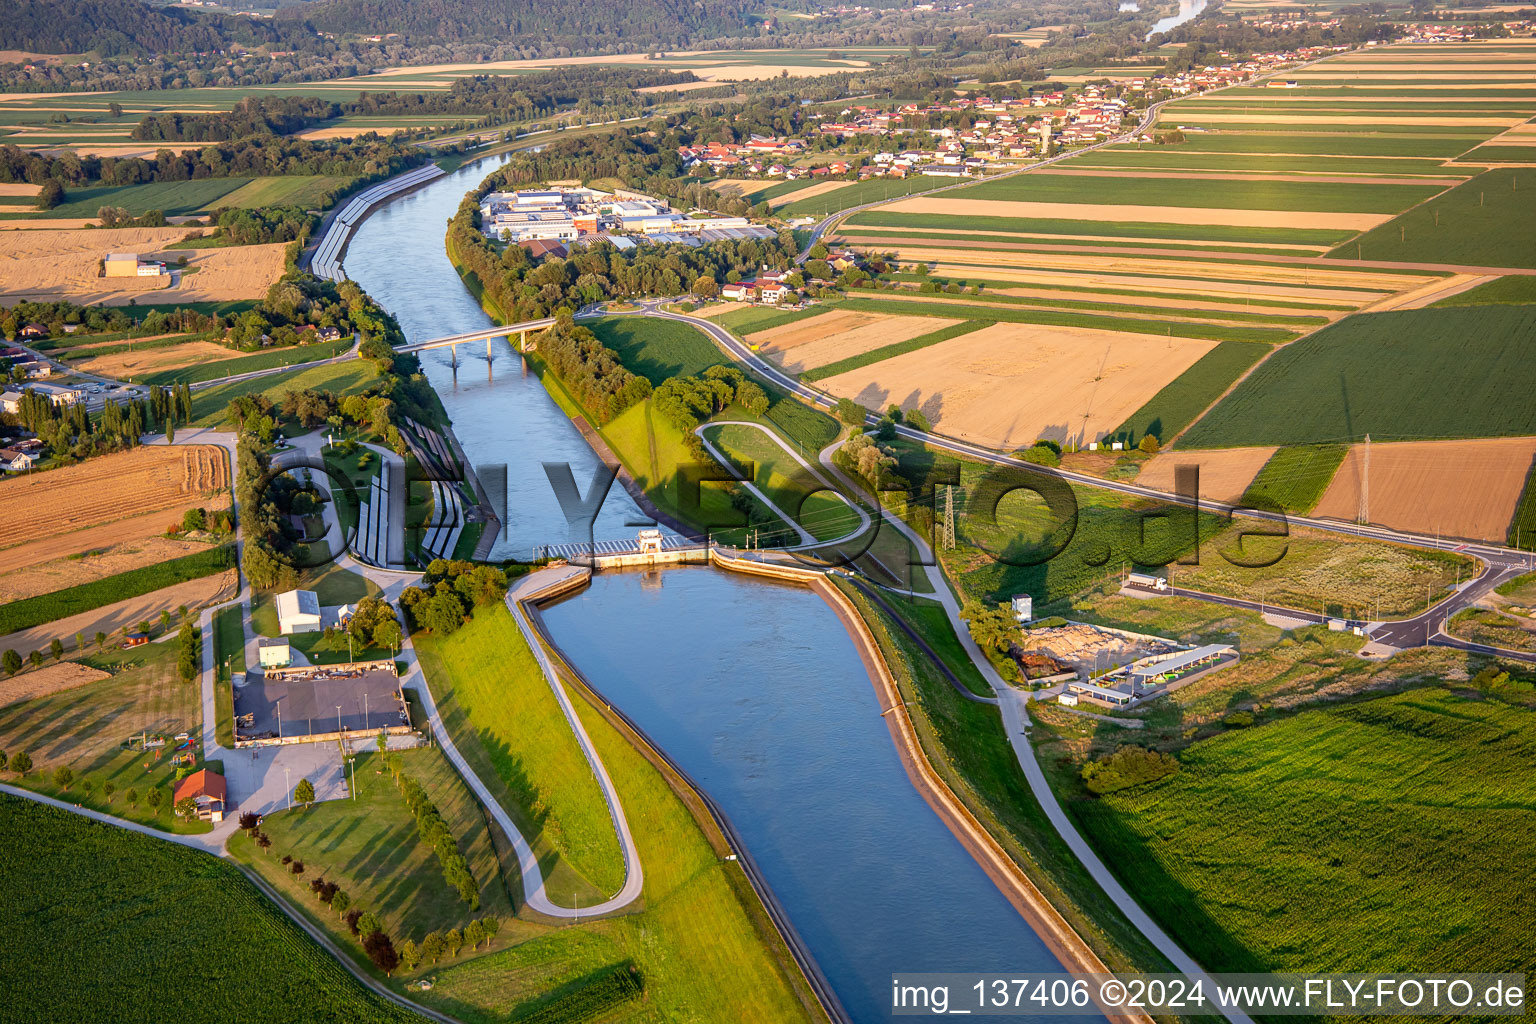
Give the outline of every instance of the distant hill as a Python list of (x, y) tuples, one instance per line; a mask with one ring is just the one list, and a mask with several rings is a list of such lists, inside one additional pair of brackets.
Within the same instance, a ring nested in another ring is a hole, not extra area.
[(45, 54), (71, 54), (95, 52), (103, 56), (152, 53), (183, 53), (228, 49), (231, 45), (254, 46), (276, 44), (291, 49), (313, 49), (328, 45), (299, 21), (258, 19), (189, 11), (174, 7), (151, 8), (138, 0), (0, 0), (0, 49)]
[(499, 43), (566, 46), (579, 53), (620, 46), (635, 51), (657, 48), (678, 48), (699, 40), (755, 33), (756, 14), (763, 10), (763, 0), (606, 0), (600, 4), (584, 0), (314, 0), (305, 4), (279, 8), (277, 21), (305, 20), (321, 31), (343, 34), (401, 34), (410, 43)]

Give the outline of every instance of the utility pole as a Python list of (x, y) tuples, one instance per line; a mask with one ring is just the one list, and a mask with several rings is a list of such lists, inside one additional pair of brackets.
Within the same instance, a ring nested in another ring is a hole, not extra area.
[(954, 521), (953, 486), (945, 484), (945, 499), (944, 520), (941, 537), (942, 547), (947, 550), (952, 550), (956, 547)]
[(1365, 434), (1362, 456), (1362, 462), (1359, 503), (1357, 513), (1357, 523), (1362, 525), (1370, 522), (1369, 509), (1369, 468), (1371, 439), (1369, 434)]

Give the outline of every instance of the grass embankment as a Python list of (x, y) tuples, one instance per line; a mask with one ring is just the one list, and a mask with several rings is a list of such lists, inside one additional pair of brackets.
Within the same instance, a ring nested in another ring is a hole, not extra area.
[[(1199, 565), (1172, 565), (1173, 583), (1195, 590), (1275, 604), (1330, 615), (1371, 620), (1415, 615), (1446, 596), (1453, 583), (1475, 576), (1476, 561), (1453, 552), (1413, 548), (1339, 534), (1326, 534), (1292, 526), (1286, 538), (1248, 537), (1238, 549), (1237, 536), (1253, 526), (1237, 523), (1204, 545)], [(1255, 564), (1277, 558), (1271, 566)]]
[(415, 644), (442, 717), (476, 774), (486, 782), (536, 852), (552, 899), (565, 905), (593, 904), (617, 892), (624, 880), (624, 865), (614, 826), (601, 790), (562, 711), (509, 611), (501, 604), (479, 608), (470, 624), (445, 638), (417, 636)]
[[(205, 822), (186, 823), (171, 813), (176, 733), (190, 732), (196, 750), (201, 718), (199, 691), (178, 679), (175, 640), (124, 650), (113, 647), (82, 658), (85, 663), (112, 673), (113, 677), (0, 707), (0, 748), (13, 760), (21, 750), (30, 754), (34, 768), (24, 777), (8, 772), (7, 782), (169, 832), (198, 833), (211, 829)], [(165, 739), (165, 745), (148, 751), (128, 744), (143, 737)], [(66, 766), (75, 774), (67, 788), (55, 781), (54, 770)], [(159, 791), (159, 806), (151, 805), (150, 791)], [(109, 782), (115, 792), (104, 792)]]
[[(831, 540), (847, 534), (858, 525), (858, 515), (846, 502), (828, 491), (814, 476), (760, 430), (732, 423), (709, 428), (705, 435), (716, 448), (741, 467), (751, 465), (753, 473), (747, 475), (778, 509), (796, 521), (817, 540)], [(799, 544), (798, 534), (785, 526), (779, 533), (765, 529), (759, 539), (766, 545)]]
[[(337, 945), (361, 958), (361, 947), (339, 915), (316, 900), (309, 887), (314, 877), (337, 883), (347, 892), (352, 905), (377, 916), (397, 947), (407, 938), (419, 943), (430, 932), (464, 927), (472, 919), (493, 916), (507, 923), (513, 908), (483, 810), (436, 746), (396, 752), (405, 773), (421, 785), (445, 821), (479, 888), (480, 908), (472, 911), (446, 879), (435, 851), (420, 839), (415, 818), (378, 753), (358, 754), (349, 771), (356, 787), (356, 797), (266, 814), (261, 827), (273, 844), (264, 852), (243, 832), (231, 837), (230, 852), (256, 871), (325, 930)], [(286, 855), (305, 863), (305, 874), (297, 876), (279, 859)], [(497, 936), (500, 944), (517, 937), (517, 929), (505, 928)]]
[(1306, 515), (1318, 503), (1349, 450), (1346, 445), (1316, 444), (1277, 449), (1249, 484), (1243, 498), (1244, 502), (1260, 502), (1279, 507), (1289, 513)]
[(1114, 431), (1113, 436), (1123, 438), (1132, 444), (1139, 443), (1144, 436), (1151, 435), (1166, 443), (1170, 442), (1212, 404), (1244, 373), (1271, 350), (1268, 346), (1239, 342), (1223, 342), (1203, 356), (1159, 391)]
[(49, 940), (28, 943), (0, 962), (0, 1018), (19, 1021), (114, 1020), (143, 1015), (128, 1008), (152, 1006), (167, 1018), (186, 1020), (265, 1018), (293, 1024), (407, 1022), (421, 1019), (370, 993), (288, 919), (234, 867), (205, 854), (12, 797), (0, 796), (0, 843), (9, 853), (0, 869), (7, 899), (0, 901), (0, 927), (8, 934), (24, 934), (47, 920)]
[(235, 566), (233, 545), (222, 545), (181, 557), (57, 591), (0, 605), (0, 636), (54, 621), (195, 579), (217, 574)]
[[(342, 396), (361, 392), (378, 378), (378, 369), (368, 360), (357, 359), (288, 373), (277, 373), (267, 376), (194, 390), (192, 426), (224, 426), (228, 403), (239, 396), (259, 393), (275, 403), (280, 403), (287, 392), (309, 389), (328, 390)], [(297, 424), (284, 420), (281, 426), (290, 435), (296, 432)]]
[(1458, 613), (1450, 619), (1446, 632), (1473, 642), (1507, 650), (1529, 652), (1536, 651), (1536, 632), (1519, 619), (1489, 609), (1471, 608)]
[(1417, 691), (1314, 710), (1193, 744), (1179, 751), (1180, 771), (1167, 779), (1094, 799), (1072, 780), (1060, 775), (1068, 809), (1130, 891), (1197, 961), (1215, 971), (1455, 970), (1468, 963), (1488, 971), (1531, 971), (1536, 965), (1528, 938), (1528, 882), (1523, 867), (1536, 826), (1536, 783), (1527, 768), (1535, 756), (1536, 712), (1487, 699), (1470, 699), (1442, 690)]
[[(968, 700), (955, 691), (924, 652), (883, 612), (852, 587), (839, 583), (873, 632), (900, 691), (925, 756), (948, 787), (993, 836), (1067, 922), (1113, 970), (1165, 970), (1165, 961), (1112, 905), (1059, 836), (1035, 798), (1006, 735), (997, 707)], [(898, 598), (888, 602), (913, 625), (956, 675), (977, 693), (988, 688), (964, 653), (941, 607), (927, 602), (905, 602)]]
[(1527, 399), (1536, 384), (1536, 365), (1528, 358), (1527, 341), (1536, 330), (1536, 306), (1489, 306), (1385, 312), (1350, 317), (1276, 352), (1185, 434), (1180, 443), (1190, 448), (1359, 441), (1367, 432), (1377, 441), (1536, 434), (1536, 405)]
[[(725, 861), (662, 775), (615, 728), (573, 692), (578, 713), (621, 796), (646, 874), (642, 897), (633, 913), (573, 924), (466, 963), (432, 971), (435, 987), (418, 998), (471, 1024), (490, 1024), (542, 1011), (564, 1021), (597, 1009), (606, 1021), (638, 1022), (665, 1019), (723, 1020), (769, 1024), (816, 1019), (804, 1002), (804, 983), (767, 923), (739, 865)], [(562, 717), (561, 733), (529, 727), (521, 697), (509, 700), (506, 694), (545, 686), (537, 670), (512, 672), (504, 668), (511, 641), (523, 642), (508, 613), (492, 616), (483, 608), (473, 621), (444, 642), (427, 641), (419, 649), (436, 693), (443, 690), (445, 660), (433, 660), (447, 643), (460, 648), (461, 663), (495, 681), (467, 680), (487, 698), (450, 714), (442, 696), (438, 699), (456, 743), (480, 776), (504, 800), (515, 799), (511, 786), (489, 762), (493, 757), (515, 772), (516, 785), (524, 789), (547, 773), (520, 770), (518, 757), (547, 758), (549, 745), (552, 735), (570, 735)], [(588, 778), (585, 763), (568, 773)], [(514, 817), (528, 812), (504, 803)], [(643, 999), (633, 991), (636, 980), (643, 989)], [(448, 692), (460, 689), (457, 676)]]
[(237, 605), (218, 611), (213, 617), (214, 645), (216, 737), (220, 745), (231, 750), (234, 746), (233, 721), (233, 698), (232, 675), (246, 672), (244, 644), (243, 612), (241, 606)]
[[(1536, 204), (1530, 190), (1536, 187), (1536, 178), (1525, 168), (1491, 169), (1328, 253), (1331, 258), (1446, 263), (1476, 266), (1536, 267), (1536, 249), (1530, 242), (1536, 235)], [(1526, 191), (1519, 190), (1521, 175), (1526, 178)]]

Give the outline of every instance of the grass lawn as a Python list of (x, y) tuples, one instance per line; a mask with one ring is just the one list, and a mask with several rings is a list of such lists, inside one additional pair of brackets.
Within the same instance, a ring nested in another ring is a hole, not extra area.
[(627, 369), (657, 385), (670, 377), (697, 375), (710, 366), (729, 363), (728, 359), (707, 336), (694, 327), (682, 322), (639, 317), (609, 317), (583, 323), (608, 347), (615, 351)]
[(1354, 315), (1278, 351), (1186, 433), (1180, 443), (1190, 448), (1356, 441), (1368, 433), (1376, 440), (1404, 440), (1536, 434), (1536, 406), (1527, 399), (1536, 383), (1536, 365), (1527, 357), (1528, 340), (1536, 330), (1536, 306), (1494, 306), (1402, 311)]
[(213, 617), (214, 640), (216, 729), (218, 742), (226, 748), (234, 749), (232, 674), (246, 672), (244, 645), (243, 612), (239, 605), (220, 610)]
[(1322, 496), (1348, 451), (1347, 445), (1316, 444), (1281, 448), (1274, 453), (1250, 483), (1244, 496), (1246, 502), (1264, 501), (1283, 508), (1286, 512), (1305, 515), (1310, 512)]
[(86, 1020), (107, 1021), (143, 1017), (131, 1008), (153, 1006), (157, 1015), (180, 1020), (238, 1020), (258, 1016), (291, 1024), (317, 1024), (341, 1020), (363, 1024), (421, 1020), (367, 991), (260, 893), (236, 868), (206, 854), (11, 797), (0, 795), (0, 843), (9, 853), (0, 866), (0, 883), (8, 894), (0, 904), (0, 930), (19, 935), (46, 923), (49, 941), (29, 943), (0, 962), (0, 1019), (45, 1023)]
[(1112, 437), (1123, 437), (1131, 444), (1139, 443), (1142, 437), (1151, 434), (1167, 444), (1206, 410), (1239, 377), (1271, 350), (1266, 346), (1243, 342), (1223, 342), (1208, 352), (1177, 377), (1162, 388), (1113, 433)]
[[(1458, 579), (1470, 579), (1476, 570), (1473, 560), (1451, 552), (1420, 549), (1334, 534), (1324, 534), (1293, 525), (1287, 538), (1249, 537), (1237, 551), (1236, 534), (1253, 526), (1239, 523), (1204, 545), (1199, 565), (1174, 565), (1171, 572), (1176, 585), (1225, 596), (1233, 596), (1349, 618), (1405, 617), (1424, 611), (1431, 599), (1438, 602)], [(1268, 561), (1284, 553), (1272, 566), (1250, 567), (1233, 564), (1223, 553), (1247, 562)]]
[[(812, 474), (797, 463), (779, 446), (755, 428), (728, 424), (715, 427), (707, 432), (708, 439), (726, 455), (741, 465), (751, 464), (756, 472), (747, 476), (779, 509), (797, 522), (818, 540), (831, 540), (845, 535), (858, 525), (858, 515), (847, 503), (823, 487)], [(763, 537), (766, 544), (796, 544), (799, 540), (792, 530), (784, 528), (784, 536)]]
[[(1536, 232), (1536, 177), (1526, 168), (1492, 169), (1330, 252), (1332, 258), (1451, 263), (1480, 266), (1536, 267), (1536, 247), (1530, 243)], [(1525, 191), (1518, 189), (1524, 176)]]
[[(638, 1024), (664, 1020), (732, 1021), (741, 1024), (783, 1024), (820, 1018), (806, 1008), (804, 984), (778, 937), (768, 926), (738, 864), (724, 861), (662, 775), (584, 701), (572, 695), (582, 720), (621, 794), (645, 871), (642, 908), (629, 914), (566, 926), (541, 938), (455, 966), (431, 971), (435, 986), (417, 998), (470, 1024), (493, 1024), (544, 1010), (551, 1020), (589, 1019), (593, 1010), (608, 1024)], [(643, 999), (613, 983), (615, 974), (629, 975), (643, 986)], [(485, 709), (493, 721), (510, 719), (504, 703)], [(462, 724), (488, 732), (477, 718)], [(474, 624), (453, 635), (457, 638), (476, 628)]]
[(1536, 826), (1536, 782), (1526, 768), (1536, 756), (1536, 712), (1490, 700), (1468, 699), (1438, 688), (1319, 708), (1196, 743), (1178, 752), (1182, 770), (1165, 780), (1094, 799), (1076, 785), (1067, 795), (1067, 808), (1135, 897), (1199, 963), (1215, 971), (1453, 971), (1468, 963), (1488, 971), (1531, 971), (1536, 965), (1529, 939), (1529, 881), (1522, 869)]
[[(375, 913), (396, 945), (409, 938), (419, 942), (429, 932), (463, 927), (472, 919), (490, 916), (507, 919), (513, 912), (484, 811), (436, 746), (396, 752), (407, 774), (421, 784), (445, 820), (479, 887), (480, 908), (474, 912), (445, 879), (436, 853), (419, 838), (415, 819), (378, 753), (359, 753), (352, 766), (357, 798), (317, 803), (311, 807), (268, 813), (261, 826), (273, 843), (264, 853), (242, 832), (231, 839), (231, 853), (257, 871), (295, 905), (303, 906), (340, 946), (362, 949), (341, 918), (311, 895), (310, 881), (318, 877), (337, 883), (349, 894), (351, 906)], [(296, 877), (279, 859), (286, 854), (305, 863), (305, 874)]]
[(623, 883), (624, 866), (611, 815), (573, 732), (506, 606), (499, 603), (479, 608), (470, 623), (444, 639), (418, 635), (414, 642), (442, 717), (473, 770), (487, 783), (534, 849), (553, 900), (571, 906), (575, 898), (590, 905), (616, 892)]
[(1530, 652), (1536, 651), (1536, 633), (1519, 619), (1490, 610), (1478, 608), (1469, 608), (1451, 617), (1447, 630), (1450, 634), (1478, 643), (1510, 650)]
[[(200, 749), (201, 701), (196, 686), (182, 683), (176, 673), (176, 641), (172, 640), (123, 651), (115, 648), (85, 660), (113, 673), (112, 678), (0, 707), (0, 748), (12, 757), (25, 749), (35, 765), (25, 778), (7, 772), (10, 783), (171, 832), (207, 832), (211, 827), (203, 822), (185, 823), (171, 814), (171, 788), (176, 776), (170, 761), (178, 745), (172, 737), (181, 732), (191, 733), (194, 753)], [(128, 747), (128, 742), (144, 735), (166, 739), (158, 754)], [(59, 765), (71, 767), (76, 777), (67, 791), (54, 783), (53, 772)], [(159, 808), (150, 807), (150, 790), (162, 793)], [(117, 790), (109, 799), (102, 790), (109, 781)]]
[(193, 426), (223, 426), (229, 402), (242, 395), (260, 393), (275, 402), (280, 402), (287, 391), (308, 389), (329, 390), (343, 396), (361, 392), (378, 378), (378, 369), (368, 360), (357, 359), (339, 363), (325, 365), (291, 373), (283, 373), (193, 390)]

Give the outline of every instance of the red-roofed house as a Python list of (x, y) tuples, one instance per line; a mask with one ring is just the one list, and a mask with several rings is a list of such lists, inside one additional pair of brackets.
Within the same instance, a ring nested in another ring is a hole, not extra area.
[(227, 791), (224, 777), (203, 768), (179, 781), (174, 788), (173, 805), (189, 797), (197, 803), (197, 817), (216, 823), (223, 820)]

